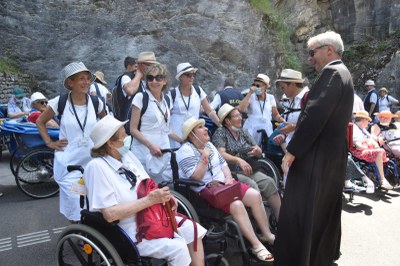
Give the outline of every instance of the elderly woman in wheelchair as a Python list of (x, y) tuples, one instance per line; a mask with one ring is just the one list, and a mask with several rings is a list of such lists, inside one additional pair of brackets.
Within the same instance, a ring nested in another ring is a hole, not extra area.
[(354, 120), (355, 124), (353, 128), (353, 142), (354, 144), (350, 151), (354, 157), (358, 158), (371, 163), (375, 163), (377, 167), (379, 173), (380, 181), (381, 188), (388, 190), (394, 188), (390, 184), (385, 177), (384, 170), (384, 164), (388, 161), (385, 150), (379, 147), (379, 144), (375, 141), (371, 135), (366, 129), (371, 119), (366, 111), (360, 111), (355, 113), (354, 114)]
[[(167, 187), (156, 189), (152, 191), (145, 197), (138, 199), (137, 192), (137, 185), (140, 181), (149, 177), (140, 162), (129, 150), (129, 143), (125, 144), (126, 134), (123, 126), (127, 121), (121, 122), (110, 116), (106, 116), (96, 124), (90, 136), (94, 143), (92, 154), (93, 159), (85, 169), (85, 183), (90, 211), (101, 212), (106, 221), (111, 222), (119, 220), (119, 225), (133, 241), (137, 242), (136, 235), (137, 229), (136, 216), (138, 212), (156, 204), (169, 202), (173, 197)], [(144, 239), (136, 245), (141, 256), (165, 259), (169, 265), (204, 265), (204, 255), (202, 239), (206, 232), (202, 226), (197, 225), (198, 238), (194, 239), (194, 227), (192, 221), (187, 220), (179, 228), (179, 234), (174, 233), (173, 239), (167, 238)], [(193, 250), (195, 240), (197, 245), (197, 251)], [(181, 217), (176, 217), (176, 222), (180, 221)]]
[(218, 116), (223, 127), (218, 128), (212, 137), (212, 141), (220, 153), (227, 162), (231, 171), (237, 173), (238, 180), (250, 186), (259, 191), (263, 199), (269, 202), (277, 221), (279, 218), (279, 212), (281, 204), (281, 199), (278, 192), (276, 180), (275, 180), (261, 171), (253, 171), (252, 165), (247, 161), (256, 161), (262, 158), (262, 150), (255, 142), (253, 138), (247, 130), (247, 129), (242, 128), (242, 117), (240, 111), (228, 104), (224, 104), (218, 111)]
[[(177, 152), (176, 156), (179, 167), (179, 176), (182, 178), (195, 180), (204, 182), (205, 185), (198, 187), (190, 187), (201, 197), (207, 201), (210, 201), (208, 191), (217, 183), (225, 187), (228, 185), (237, 183), (233, 178), (226, 162), (213, 144), (209, 142), (210, 138), (204, 120), (192, 117), (185, 121), (182, 127), (182, 136), (186, 141)], [(238, 225), (243, 235), (250, 243), (252, 252), (260, 261), (273, 261), (273, 256), (261, 242), (257, 237), (255, 233), (245, 207), (249, 207), (259, 228), (262, 233), (261, 240), (273, 243), (275, 236), (271, 233), (266, 212), (259, 192), (243, 183), (238, 183), (240, 194), (229, 203), (221, 208), (225, 213), (229, 213)]]

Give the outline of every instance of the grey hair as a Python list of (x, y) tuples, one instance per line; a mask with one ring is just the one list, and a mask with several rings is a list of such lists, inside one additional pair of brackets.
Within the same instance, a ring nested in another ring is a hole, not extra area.
[(337, 33), (333, 31), (328, 31), (315, 36), (314, 36), (309, 39), (307, 43), (308, 47), (316, 43), (320, 46), (327, 45), (331, 45), (333, 46), (335, 51), (341, 56), (343, 54), (344, 48), (343, 42), (341, 36)]
[[(165, 76), (166, 85), (163, 87), (162, 91), (169, 87), (170, 81), (170, 76), (169, 71), (168, 71), (166, 66), (162, 64), (153, 64), (149, 66), (148, 66), (146, 70), (145, 77), (150, 74), (154, 72), (157, 72), (157, 75), (161, 75)], [(147, 81), (146, 82), (147, 84)]]

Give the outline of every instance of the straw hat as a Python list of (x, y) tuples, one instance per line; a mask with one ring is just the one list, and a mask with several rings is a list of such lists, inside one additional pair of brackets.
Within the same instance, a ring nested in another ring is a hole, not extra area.
[(105, 81), (105, 77), (104, 73), (100, 71), (96, 71), (94, 75), (95, 75), (98, 80), (104, 85), (108, 83)]
[(139, 54), (137, 61), (137, 63), (144, 63), (157, 64), (156, 58), (154, 52), (143, 52)]
[(353, 116), (355, 117), (353, 118), (364, 118), (368, 120), (369, 121), (371, 121), (372, 120), (369, 115), (368, 112), (364, 111), (357, 111), (359, 112), (355, 112)]
[(101, 120), (96, 123), (90, 135), (90, 137), (94, 143), (93, 149), (94, 148), (95, 149), (99, 148), (107, 142), (115, 133), (118, 129), (126, 124), (129, 120), (122, 122), (116, 119), (113, 116), (109, 115), (105, 115)]
[(31, 106), (32, 108), (32, 105), (35, 101), (40, 100), (46, 100), (47, 98), (40, 92), (34, 92), (31, 96), (30, 100)]
[(270, 83), (270, 79), (267, 75), (263, 74), (258, 74), (256, 78), (255, 77), (254, 81), (258, 81), (262, 82), (267, 85), (268, 88), (270, 86), (269, 81)]
[(397, 117), (398, 116), (392, 113), (388, 110), (384, 110), (386, 111), (382, 111), (378, 113), (374, 113), (375, 116), (389, 118)]
[(365, 82), (365, 86), (375, 86), (375, 84), (373, 80), (368, 80)]
[(205, 126), (205, 120), (203, 119), (196, 119), (195, 117), (191, 117), (185, 121), (182, 126), (182, 137), (185, 141), (186, 140), (188, 136), (196, 126), (201, 125)]
[(82, 72), (87, 72), (90, 74), (92, 83), (95, 79), (95, 77), (87, 68), (82, 62), (73, 62), (64, 67), (64, 68), (62, 71), (62, 76), (64, 77), (64, 81), (63, 84), (66, 89), (70, 90), (71, 88), (68, 87), (66, 82), (68, 78), (75, 74)]
[(388, 90), (384, 87), (382, 87), (379, 91), (379, 92), (383, 91), (387, 93), (388, 93)]
[(226, 117), (227, 116), (228, 116), (231, 111), (235, 109), (235, 108), (227, 103), (223, 104), (225, 105), (222, 105), (218, 111), (218, 116), (220, 120), (221, 125)]
[(197, 72), (198, 68), (194, 68), (190, 63), (186, 62), (185, 63), (181, 63), (177, 65), (177, 75), (175, 76), (178, 81), (179, 79), (179, 77), (183, 74), (187, 72), (192, 71)]
[(304, 83), (304, 79), (302, 78), (302, 74), (301, 72), (290, 69), (283, 69), (277, 81), (275, 82), (289, 82), (300, 83)]

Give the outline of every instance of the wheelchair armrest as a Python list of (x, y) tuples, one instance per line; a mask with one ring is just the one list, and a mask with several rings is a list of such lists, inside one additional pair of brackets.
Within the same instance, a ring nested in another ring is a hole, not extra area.
[(81, 212), (81, 219), (83, 224), (90, 223), (96, 223), (101, 224), (107, 226), (117, 225), (119, 222), (119, 220), (114, 221), (110, 223), (106, 220), (104, 218), (101, 212), (91, 212), (85, 209), (84, 208)]
[(177, 185), (182, 185), (198, 187), (204, 186), (206, 184), (202, 181), (193, 180), (187, 179), (178, 179), (173, 182)]

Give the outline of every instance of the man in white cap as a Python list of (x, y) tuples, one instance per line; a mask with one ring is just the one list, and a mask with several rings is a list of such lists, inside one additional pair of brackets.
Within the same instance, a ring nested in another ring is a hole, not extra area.
[(375, 113), (379, 112), (379, 108), (378, 95), (375, 89), (375, 84), (373, 80), (367, 80), (365, 83), (366, 88), (368, 92), (364, 100), (364, 109), (369, 113), (370, 117), (374, 120), (374, 113)]

